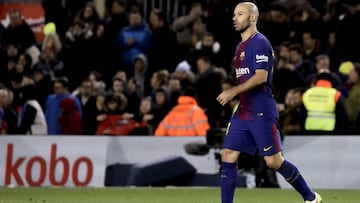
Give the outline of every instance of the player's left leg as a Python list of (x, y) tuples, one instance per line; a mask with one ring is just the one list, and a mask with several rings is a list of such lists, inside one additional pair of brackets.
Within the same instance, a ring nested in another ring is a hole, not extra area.
[(284, 159), (281, 153), (282, 151), (282, 145), (277, 123), (276, 120), (258, 120), (258, 122), (249, 123), (249, 128), (253, 135), (259, 149), (260, 156), (263, 156), (266, 163), (268, 167), (273, 169), (280, 173), (284, 177), (287, 182), (293, 186), (293, 188), (299, 192), (305, 201), (316, 201), (316, 196), (314, 192), (308, 185), (296, 166), (290, 162)]
[[(288, 183), (292, 185), (294, 189), (298, 191), (305, 201), (313, 202), (311, 201), (315, 200), (315, 192), (311, 190), (311, 189), (308, 185), (305, 180), (296, 166), (282, 157), (281, 152), (277, 152), (279, 153), (269, 156), (264, 156), (264, 159), (268, 167), (277, 170), (285, 179)], [(317, 203), (316, 201), (313, 203)]]

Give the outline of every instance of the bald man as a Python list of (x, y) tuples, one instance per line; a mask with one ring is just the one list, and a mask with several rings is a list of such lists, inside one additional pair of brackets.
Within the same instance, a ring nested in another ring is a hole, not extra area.
[(237, 5), (234, 11), (233, 21), (235, 30), (240, 32), (242, 41), (237, 45), (234, 59), (235, 69), (235, 74), (237, 79), (238, 85), (228, 90), (224, 91), (216, 98), (221, 105), (225, 105), (235, 97), (239, 97), (239, 102), (228, 124), (223, 149), (221, 155), (222, 160), (221, 169), (221, 185), (222, 203), (232, 203), (237, 179), (237, 161), (241, 152), (245, 153), (254, 154), (258, 151), (265, 161), (268, 167), (273, 169), (280, 173), (299, 193), (303, 198), (306, 203), (318, 203), (322, 202), (322, 198), (310, 188), (295, 165), (285, 159), (282, 155), (282, 145), (278, 128), (278, 112), (276, 108), (271, 86), (272, 82), (272, 71), (274, 60), (273, 49), (271, 44), (266, 37), (257, 30), (257, 23), (259, 16), (259, 12), (257, 7), (254, 3), (246, 2), (242, 2)]

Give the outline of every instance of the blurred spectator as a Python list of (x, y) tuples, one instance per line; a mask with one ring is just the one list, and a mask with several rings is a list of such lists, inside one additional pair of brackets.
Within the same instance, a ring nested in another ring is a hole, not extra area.
[(193, 58), (190, 63), (195, 65), (198, 58), (202, 56), (208, 56), (211, 60), (214, 65), (218, 67), (224, 67), (224, 57), (222, 54), (221, 46), (219, 42), (215, 40), (214, 36), (212, 33), (208, 32), (196, 43), (194, 52), (192, 52)]
[(20, 93), (20, 89), (23, 85), (24, 81), (27, 80), (25, 76), (21, 74), (14, 74), (11, 78), (11, 85), (9, 89), (10, 89), (13, 96), (12, 99), (11, 105), (18, 113), (17, 108), (21, 105), (20, 103), (20, 99), (19, 97)]
[(129, 14), (129, 26), (124, 27), (120, 32), (117, 37), (117, 43), (121, 50), (122, 57), (121, 58), (122, 62), (125, 67), (128, 74), (132, 72), (129, 69), (132, 65), (134, 61), (135, 57), (142, 53), (146, 55), (148, 54), (151, 47), (152, 36), (152, 32), (144, 21), (139, 11), (137, 10), (132, 10)]
[(45, 25), (44, 30), (45, 36), (42, 42), (41, 48), (41, 52), (39, 60), (39, 62), (35, 64), (34, 69), (47, 69), (48, 73), (51, 78), (54, 77), (59, 77), (64, 76), (64, 64), (62, 60), (58, 59), (58, 55), (62, 50), (62, 44), (59, 36), (56, 32), (56, 28), (54, 23), (47, 23), (49, 24)]
[(174, 73), (172, 74), (178, 78), (179, 78), (181, 85), (182, 89), (185, 89), (190, 86), (195, 86), (195, 81), (196, 79), (195, 75), (191, 69), (191, 67), (189, 63), (185, 60), (180, 62), (179, 62), (175, 69)]
[(114, 115), (112, 114), (120, 115), (124, 113), (124, 112), (121, 108), (122, 104), (120, 103), (122, 102), (120, 98), (113, 92), (107, 92), (104, 99), (106, 99), (102, 102), (104, 103), (104, 107), (101, 111), (97, 118), (98, 121), (101, 121), (105, 119), (107, 115)]
[(195, 86), (197, 91), (198, 99), (199, 106), (204, 109), (209, 121), (210, 127), (214, 128), (218, 127), (222, 106), (216, 101), (216, 97), (221, 93), (221, 87), (222, 75), (215, 71), (215, 67), (211, 63), (210, 59), (205, 56), (198, 58), (197, 63), (198, 75)]
[(123, 80), (123, 79), (116, 77), (115, 76), (112, 80), (112, 85), (109, 91), (112, 91), (115, 95), (120, 96), (122, 94), (124, 94), (126, 87), (126, 81)]
[[(96, 105), (96, 98), (94, 94), (93, 93), (93, 83), (89, 80), (87, 79), (82, 82), (78, 93), (74, 95), (80, 100), (83, 115), (82, 116), (82, 126), (83, 128), (81, 132), (86, 135), (94, 135), (96, 131), (97, 124), (96, 117), (98, 113)], [(71, 108), (72, 104), (67, 104), (70, 105)]]
[[(171, 68), (175, 66), (177, 60), (178, 50), (178, 46), (177, 41), (176, 34), (170, 27), (166, 20), (166, 16), (163, 12), (158, 9), (153, 9), (150, 14), (149, 19), (150, 27), (153, 33), (152, 40), (152, 46), (149, 53), (149, 63), (151, 68), (150, 73), (163, 69), (167, 69), (170, 73), (172, 71)], [(166, 51), (166, 56), (163, 55)]]
[(331, 82), (332, 79), (330, 73), (321, 73), (317, 78), (314, 86), (305, 91), (302, 98), (303, 105), (302, 110), (301, 121), (301, 125), (302, 133), (307, 134), (344, 134), (348, 133), (349, 126), (348, 117), (345, 106), (344, 102), (344, 98), (339, 91), (334, 88)]
[(336, 35), (336, 32), (330, 32), (327, 38), (327, 43), (323, 46), (326, 47), (322, 49), (324, 49), (324, 54), (328, 55), (330, 59), (330, 71), (332, 72), (336, 72), (341, 63), (342, 60), (340, 56), (339, 47)]
[(206, 32), (206, 24), (202, 20), (203, 10), (201, 3), (195, 1), (192, 5), (190, 10), (188, 14), (180, 17), (174, 20), (172, 26), (175, 31), (177, 35), (177, 41), (179, 45), (180, 53), (180, 58), (186, 59), (187, 53), (193, 51), (197, 42), (202, 39)]
[(113, 43), (112, 45), (107, 34), (107, 28), (105, 22), (101, 21), (95, 25), (94, 29), (94, 33), (86, 42), (84, 46), (85, 49), (88, 50), (85, 54), (88, 60), (83, 64), (88, 68), (83, 68), (89, 72), (92, 70), (96, 70), (102, 73), (102, 74), (106, 80), (111, 79), (111, 75), (115, 73), (115, 66), (113, 65), (114, 61), (113, 62), (110, 55), (113, 51), (112, 49)]
[(134, 120), (139, 123), (141, 122), (145, 122), (146, 124), (144, 127), (135, 129), (132, 133), (134, 135), (153, 135), (154, 131), (154, 125), (153, 121), (154, 117), (153, 110), (152, 106), (153, 106), (152, 102), (150, 97), (143, 97), (141, 101), (139, 107), (138, 113), (134, 115)]
[(83, 125), (81, 116), (78, 110), (74, 99), (72, 98), (65, 98), (61, 100), (59, 105), (61, 109), (61, 114), (59, 118), (59, 122), (61, 127), (61, 134), (64, 135), (82, 135), (83, 133)]
[(111, 116), (113, 115), (120, 116), (124, 112), (120, 110), (121, 101), (115, 94), (111, 92), (108, 92), (104, 95), (99, 95), (97, 96), (97, 100), (98, 116), (95, 118), (98, 122), (97, 131), (96, 129), (96, 134), (105, 134), (105, 129), (114, 124), (118, 118), (118, 117)]
[(286, 41), (279, 46), (278, 55), (275, 59), (274, 69), (273, 76), (274, 98), (277, 103), (284, 104), (286, 93), (291, 89), (299, 87), (305, 87), (305, 80), (301, 74), (297, 71), (295, 66), (289, 61), (290, 53), (289, 46), (290, 48), (290, 43)]
[(89, 49), (88, 46), (90, 42), (90, 39), (93, 35), (93, 31), (86, 28), (85, 22), (81, 21), (74, 21), (67, 31), (64, 41), (63, 56), (63, 60), (66, 65), (64, 69), (65, 70), (65, 74), (72, 82), (68, 88), (72, 90), (80, 85), (81, 83), (92, 70), (93, 70), (90, 58), (91, 54), (89, 54), (95, 50), (93, 48)]
[(45, 13), (45, 21), (46, 23), (50, 22), (54, 22), (55, 23), (57, 28), (58, 28), (58, 33), (63, 37), (68, 27), (71, 23), (80, 9), (82, 9), (89, 0), (79, 0), (75, 1), (63, 0), (43, 0), (42, 3)]
[(199, 107), (196, 101), (196, 88), (190, 87), (184, 90), (183, 94), (179, 97), (177, 105), (173, 108), (171, 110), (161, 122), (156, 129), (155, 136), (205, 136), (208, 129), (210, 129), (206, 114), (204, 112), (201, 107)]
[(302, 95), (305, 89), (301, 88), (294, 88), (296, 89), (291, 89), (287, 92), (283, 109), (279, 109), (279, 122), (280, 128), (282, 135), (288, 135), (301, 134), (300, 110), (302, 102)]
[(321, 55), (316, 56), (316, 61), (315, 65), (316, 71), (315, 73), (311, 74), (306, 78), (305, 79), (307, 86), (309, 87), (314, 84), (315, 81), (319, 74), (324, 72), (326, 73), (330, 73), (331, 79), (331, 80), (333, 87), (339, 90), (346, 96), (346, 91), (342, 91), (343, 88), (342, 81), (338, 74), (334, 72), (330, 72), (330, 60), (329, 56), (324, 54), (319, 54)]
[(36, 41), (34, 32), (32, 31), (30, 27), (22, 17), (22, 15), (20, 11), (15, 9), (16, 10), (11, 10), (9, 13), (10, 20), (10, 24), (8, 26), (5, 31), (5, 43), (6, 45), (11, 43), (14, 44), (18, 44), (20, 50), (25, 52), (31, 56), (31, 60), (32, 62), (31, 67), (38, 61), (38, 57), (40, 53), (39, 49), (36, 46)]
[[(119, 66), (121, 65), (121, 60), (118, 59), (122, 56), (118, 54), (121, 53), (121, 48), (117, 45), (117, 41), (118, 33), (125, 27), (129, 25), (128, 15), (127, 10), (126, 0), (109, 0), (111, 1), (106, 0), (106, 1), (108, 5), (108, 16), (106, 19), (107, 24), (106, 27), (107, 32), (106, 33), (106, 37), (109, 42), (109, 57), (108, 55), (109, 61), (109, 69), (114, 70)], [(108, 72), (113, 73), (113, 70)]]
[(11, 86), (11, 76), (15, 73), (15, 69), (16, 63), (18, 59), (20, 54), (22, 53), (19, 47), (16, 43), (10, 43), (5, 46), (4, 48), (4, 52), (2, 56), (1, 54), (2, 60), (0, 60), (0, 82), (2, 82), (6, 87), (10, 88)]
[[(65, 37), (66, 46), (73, 46), (77, 44), (75, 43), (80, 43), (87, 39), (88, 39), (93, 35), (93, 31), (86, 28), (85, 22), (84, 22), (80, 20), (74, 20), (72, 24), (68, 29), (65, 35), (66, 39)], [(85, 51), (84, 49), (83, 51)]]
[(53, 43), (52, 45), (46, 46), (41, 52), (40, 58), (39, 62), (35, 64), (34, 69), (46, 69), (49, 71), (49, 75), (52, 77), (61, 77), (65, 75), (64, 64), (64, 63), (62, 60), (58, 59), (56, 53), (55, 46)]
[(148, 69), (149, 67), (148, 61), (146, 55), (142, 54), (140, 54), (135, 58), (134, 63), (134, 69), (133, 73), (135, 82), (136, 82), (137, 88), (137, 93), (139, 96), (140, 97), (144, 97), (145, 93), (145, 92), (149, 92), (150, 87), (149, 86), (150, 74)]
[(30, 85), (26, 85), (20, 88), (20, 93), (21, 105), (22, 103), (21, 109), (19, 113), (19, 117), (18, 134), (41, 135), (47, 135), (47, 125), (44, 112), (40, 105), (36, 99), (36, 96), (34, 95), (36, 88), (35, 90), (35, 85), (31, 84)]
[(340, 78), (343, 86), (347, 93), (350, 89), (351, 89), (354, 83), (351, 82), (348, 77), (349, 77), (349, 75), (354, 66), (353, 62), (349, 61), (343, 61), (338, 67), (338, 71), (335, 72)]
[(264, 15), (260, 15), (262, 18), (260, 22), (259, 27), (266, 36), (268, 36), (269, 40), (275, 45), (279, 45), (282, 41), (286, 40), (290, 40), (290, 27), (288, 15), (289, 15), (286, 6), (280, 3), (274, 2), (267, 9), (267, 10), (262, 11)]
[(110, 12), (110, 18), (107, 26), (108, 28), (108, 34), (109, 40), (113, 43), (117, 42), (116, 41), (117, 35), (126, 25), (127, 27), (129, 22), (126, 10), (126, 0), (114, 0), (111, 5)]
[(122, 103), (121, 99), (112, 92), (108, 92), (105, 97), (104, 108), (97, 117), (99, 123), (97, 129), (96, 134), (101, 135), (128, 135), (133, 130), (138, 127), (143, 127), (144, 123), (139, 124), (132, 119), (133, 114), (123, 113), (125, 112), (121, 109)]
[(62, 48), (62, 43), (58, 34), (57, 33), (56, 26), (54, 23), (50, 22), (45, 25), (43, 29), (44, 37), (42, 42), (41, 43), (41, 50), (43, 50), (46, 48), (51, 47), (54, 49), (54, 53), (56, 57), (58, 53), (61, 52)]
[(349, 76), (349, 82), (353, 83), (354, 84), (349, 92), (349, 94), (347, 98), (346, 99), (346, 108), (349, 116), (350, 126), (351, 124), (351, 129), (355, 129), (356, 127), (356, 120), (360, 112), (360, 63), (354, 63), (353, 69), (350, 71)]
[[(321, 29), (320, 25), (320, 17), (319, 12), (310, 5), (308, 1), (298, 1), (293, 3), (292, 7), (290, 9), (290, 16), (288, 20), (290, 23), (289, 22), (290, 28), (290, 38), (292, 42), (297, 43), (302, 43), (303, 41), (303, 34), (307, 32), (311, 32), (311, 33), (315, 31), (321, 36), (321, 32), (325, 31), (325, 29)], [(306, 44), (304, 48), (307, 46)]]
[(61, 130), (61, 126), (59, 120), (61, 113), (60, 101), (61, 101), (66, 98), (70, 98), (75, 100), (76, 107), (78, 112), (82, 115), (81, 103), (80, 102), (75, 96), (71, 95), (71, 94), (68, 89), (68, 85), (69, 81), (66, 77), (61, 77), (54, 80), (54, 93), (49, 95), (47, 98), (46, 103), (45, 112), (46, 120), (48, 127), (48, 131), (49, 135), (59, 135), (62, 133)]
[(303, 59), (311, 61), (313, 63), (315, 63), (315, 59), (317, 55), (321, 54), (320, 43), (318, 39), (316, 37), (315, 39), (314, 33), (312, 33), (307, 31), (302, 34), (303, 53)]
[(96, 103), (97, 115), (101, 114), (104, 110), (105, 112), (105, 104), (106, 92), (104, 91), (100, 91), (102, 92), (96, 92), (95, 96), (96, 100)]
[(124, 111), (128, 104), (128, 101), (125, 95), (126, 82), (119, 78), (115, 77), (114, 79), (113, 77), (113, 83), (111, 87), (108, 91), (114, 94), (121, 100), (119, 108), (123, 111)]
[[(233, 28), (233, 23), (232, 19), (233, 15), (232, 10), (233, 5), (227, 1), (212, 0), (208, 0), (206, 4), (206, 11), (204, 11), (206, 17), (205, 21), (206, 25), (206, 30), (214, 35), (214, 39), (220, 43), (221, 47), (221, 51), (224, 58), (221, 60), (224, 64), (223, 65), (219, 64), (219, 66), (224, 67), (229, 67), (232, 60), (233, 50), (233, 46), (238, 39), (239, 35)], [(214, 64), (218, 65), (217, 63)]]
[(126, 112), (131, 113), (135, 115), (139, 113), (139, 107), (141, 100), (142, 97), (139, 96), (137, 90), (138, 90), (138, 86), (134, 78), (132, 77), (131, 79), (130, 77), (126, 84), (126, 88), (125, 95), (128, 101), (128, 104), (125, 109)]
[(58, 0), (44, 0), (41, 2), (44, 10), (45, 18), (45, 23), (53, 22), (56, 26), (57, 28), (57, 32), (62, 36), (64, 35), (66, 30), (70, 23), (70, 18), (72, 21), (72, 16), (69, 16), (69, 14), (66, 7), (66, 1)]
[(53, 71), (47, 66), (36, 66), (34, 71), (33, 80), (34, 78), (35, 89), (34, 94), (36, 95), (36, 99), (39, 103), (43, 110), (45, 112), (45, 108), (47, 96), (53, 93), (53, 80), (52, 82), (53, 76)]
[(170, 92), (170, 106), (172, 107), (176, 105), (178, 100), (178, 98), (182, 92), (183, 89), (182, 88), (181, 83), (179, 78), (175, 76), (171, 76), (168, 83), (168, 86), (167, 86)]
[(151, 88), (148, 93), (147, 91), (145, 94), (146, 96), (150, 96), (151, 97), (153, 102), (155, 101), (155, 91), (160, 88), (164, 86), (167, 86), (168, 82), (170, 75), (169, 77), (169, 73), (167, 70), (163, 69), (164, 70), (160, 70), (153, 73), (151, 78), (150, 81), (150, 86)]
[(87, 2), (83, 8), (79, 10), (74, 18), (74, 21), (80, 21), (84, 22), (84, 28), (83, 32), (88, 33), (92, 35), (94, 34), (96, 26), (99, 22), (100, 18), (98, 13), (93, 2)]
[(129, 81), (127, 80), (128, 76), (126, 72), (125, 71), (120, 69), (119, 71), (118, 69), (113, 77), (114, 78), (119, 78), (123, 80), (125, 82)]
[(2, 120), (2, 128), (3, 132), (6, 132), (6, 134), (15, 134), (17, 133), (18, 115), (14, 108), (12, 106), (13, 98), (14, 96), (12, 91), (6, 88), (1, 88), (0, 86), (0, 110), (2, 115), (0, 115), (0, 116)]
[(166, 85), (161, 87), (155, 90), (153, 105), (154, 118), (153, 119), (153, 126), (155, 130), (161, 121), (168, 113), (171, 109), (171, 105), (170, 100), (171, 95), (169, 90)]
[(295, 70), (299, 72), (303, 78), (307, 78), (310, 75), (314, 73), (315, 73), (314, 64), (311, 60), (304, 59), (304, 51), (300, 44), (291, 44), (289, 48), (290, 53), (289, 58), (290, 62), (294, 67), (295, 65)]
[(290, 41), (286, 40), (285, 40), (283, 41), (279, 44), (280, 45), (275, 46), (275, 52), (276, 56), (275, 61), (276, 59), (275, 64), (277, 63), (277, 60), (284, 59), (286, 59), (288, 62), (290, 55), (290, 48), (291, 44)]
[(15, 69), (14, 68), (15, 74), (30, 76), (29, 75), (33, 73), (31, 66), (31, 57), (27, 54), (24, 53), (20, 54), (16, 62)]
[[(90, 72), (87, 78), (92, 82), (93, 87), (93, 91), (96, 92), (100, 92), (105, 91), (106, 87), (106, 85), (104, 81), (103, 82), (102, 74), (97, 71), (90, 71)], [(110, 82), (112, 82), (111, 80)]]

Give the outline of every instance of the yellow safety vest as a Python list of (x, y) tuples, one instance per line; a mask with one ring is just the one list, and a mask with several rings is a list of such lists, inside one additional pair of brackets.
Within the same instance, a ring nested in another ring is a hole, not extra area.
[(335, 113), (336, 103), (335, 97), (336, 97), (337, 90), (333, 88), (318, 87), (314, 87), (307, 90), (304, 94), (302, 100), (305, 107), (307, 111), (307, 117), (305, 121), (305, 130), (310, 131), (333, 131), (335, 127), (336, 117)]

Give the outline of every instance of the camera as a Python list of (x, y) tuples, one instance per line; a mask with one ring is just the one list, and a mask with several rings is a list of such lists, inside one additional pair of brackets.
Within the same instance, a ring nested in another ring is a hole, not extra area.
[(207, 130), (206, 139), (206, 143), (209, 148), (212, 148), (219, 149), (223, 147), (225, 135), (226, 129), (224, 128), (214, 128), (216, 129), (211, 129)]

